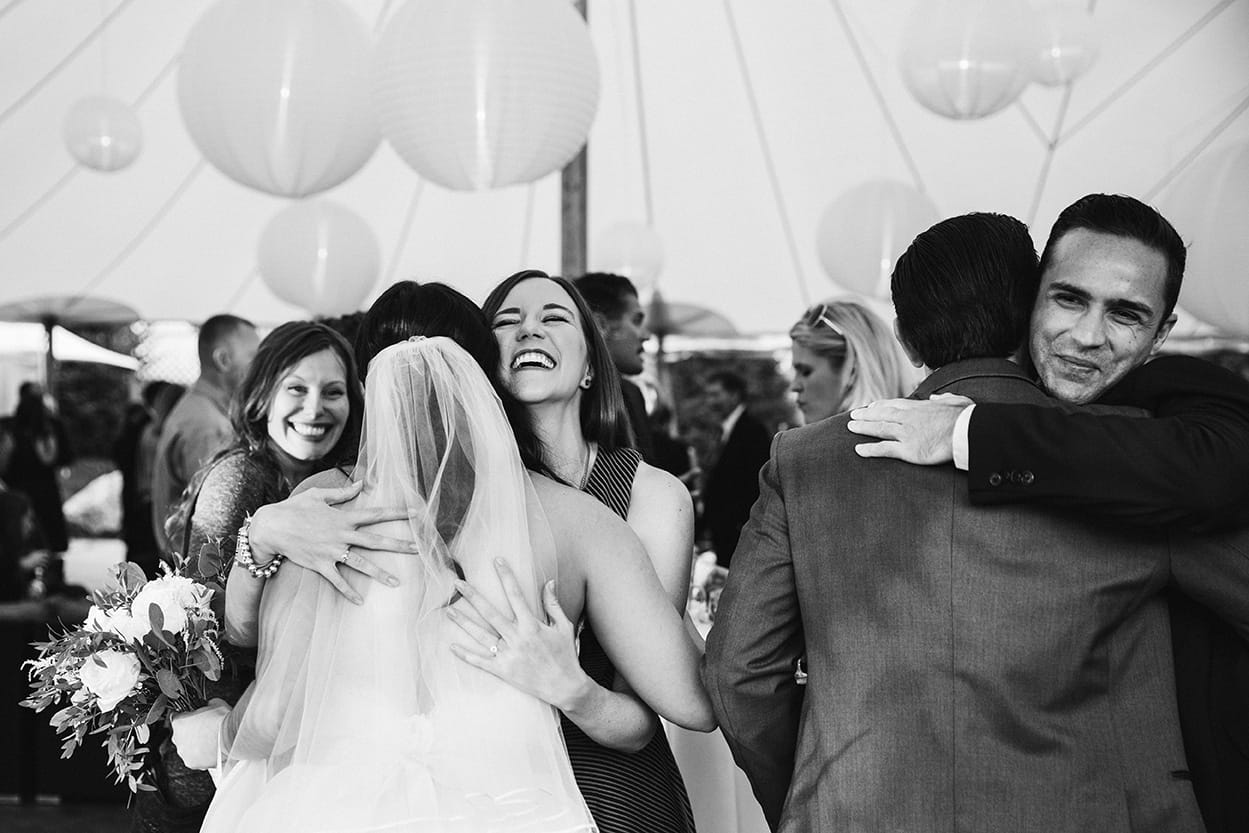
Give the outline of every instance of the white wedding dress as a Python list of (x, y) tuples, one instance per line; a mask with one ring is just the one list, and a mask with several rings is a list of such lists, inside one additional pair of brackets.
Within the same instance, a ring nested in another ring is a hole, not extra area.
[(498, 606), (505, 602), (492, 561), (504, 557), (520, 579), (528, 602), (536, 612), (542, 583), (554, 576), (554, 547), (498, 399), (475, 362), (449, 339), (429, 338), (400, 343), (380, 352), (369, 367), (362, 451), (353, 477), (365, 479), (365, 489), (353, 506), (407, 506), (411, 519), (369, 528), (379, 534), (416, 540), (422, 549), (419, 555), (368, 554), (402, 582), (394, 589), (348, 571), (365, 604), (351, 605), (318, 575), (287, 563), (266, 585), (260, 610), (258, 676), (228, 722), (224, 776), (202, 829), (205, 833), (395, 831), (430, 833), (568, 833), (597, 830), (574, 781), (554, 709), (454, 657), (448, 645), (467, 638), (445, 615), (457, 569)]

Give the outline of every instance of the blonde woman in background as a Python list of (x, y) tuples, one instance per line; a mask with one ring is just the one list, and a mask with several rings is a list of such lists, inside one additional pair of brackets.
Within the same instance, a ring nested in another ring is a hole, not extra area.
[(862, 304), (848, 300), (828, 300), (809, 308), (790, 331), (794, 380), (791, 387), (805, 423), (809, 424), (876, 400), (907, 396), (915, 385), (912, 371), (889, 326)]

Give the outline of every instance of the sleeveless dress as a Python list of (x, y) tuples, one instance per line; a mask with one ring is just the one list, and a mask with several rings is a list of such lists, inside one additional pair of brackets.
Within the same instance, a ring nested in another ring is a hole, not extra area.
[[(688, 794), (662, 727), (643, 749), (635, 753), (617, 751), (598, 744), (561, 714), (562, 729), (577, 784), (602, 833), (692, 833), (695, 828)], [(624, 519), (627, 515), (633, 480), (641, 458), (637, 450), (623, 448), (598, 455), (583, 489)], [(580, 665), (597, 684), (611, 689), (616, 675), (616, 670), (587, 622), (580, 635)]]

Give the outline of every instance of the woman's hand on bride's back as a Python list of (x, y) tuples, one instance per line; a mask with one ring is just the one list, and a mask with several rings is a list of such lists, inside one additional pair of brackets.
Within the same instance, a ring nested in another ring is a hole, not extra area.
[(451, 646), (452, 651), (464, 661), (498, 677), (514, 687), (566, 712), (575, 711), (592, 683), (579, 665), (575, 644), (575, 628), (563, 611), (551, 580), (544, 585), (542, 595), (547, 621), (541, 621), (530, 611), (513, 573), (504, 561), (496, 561), (496, 569), (506, 596), (507, 609), (501, 611), (471, 585), (463, 581), (455, 583), (462, 598), (447, 609), (447, 615), (463, 632), (466, 639)]
[(342, 487), (313, 487), (298, 491), (281, 502), (262, 507), (253, 515), (249, 533), (250, 546), (258, 561), (264, 562), (279, 553), (294, 563), (320, 574), (348, 599), (359, 603), (359, 597), (344, 578), (343, 568), (351, 569), (390, 586), (398, 586), (398, 579), (369, 560), (367, 551), (380, 551), (413, 553), (419, 551), (412, 542), (367, 532), (362, 528), (382, 522), (406, 519), (407, 511), (403, 507), (343, 508), (339, 506), (360, 494), (363, 482), (356, 482)]

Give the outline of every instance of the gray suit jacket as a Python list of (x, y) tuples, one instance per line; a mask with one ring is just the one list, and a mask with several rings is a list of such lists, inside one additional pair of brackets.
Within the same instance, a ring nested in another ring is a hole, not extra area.
[[(1222, 539), (1202, 539), (1209, 552), (1173, 563), (1171, 539), (1157, 531), (1131, 530), (1033, 507), (980, 508), (970, 505), (962, 476), (951, 467), (924, 467), (858, 457), (843, 415), (780, 435), (761, 475), (761, 494), (741, 540), (708, 642), (704, 676), (723, 730), (774, 828), (786, 831), (971, 831), (1029, 833), (1202, 830), (1178, 733), (1166, 609), (1158, 594), (1176, 570), (1249, 632), (1249, 600), (1232, 589), (1249, 575), (1249, 558)], [(928, 378), (916, 397), (949, 390), (984, 401), (1047, 403), (1045, 395), (1009, 361), (975, 360), (944, 367)], [(794, 661), (805, 654), (810, 683), (803, 689), (793, 682)]]

